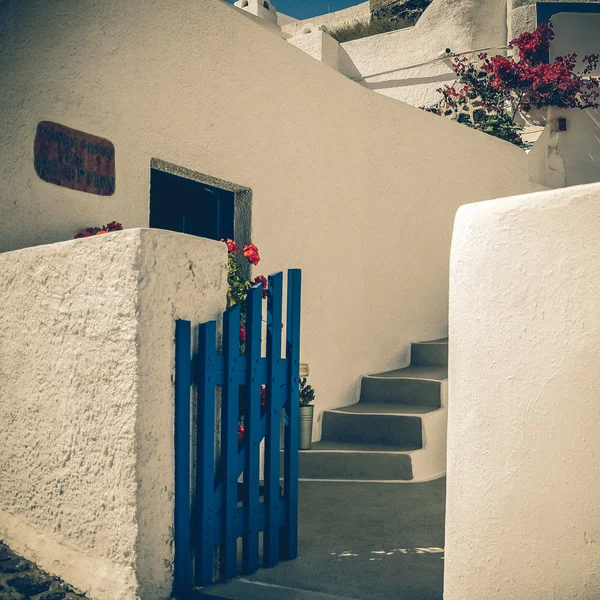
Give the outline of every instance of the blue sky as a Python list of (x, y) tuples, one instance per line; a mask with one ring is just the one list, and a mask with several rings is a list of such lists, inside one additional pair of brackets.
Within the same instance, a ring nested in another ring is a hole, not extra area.
[[(299, 19), (303, 19), (343, 9), (363, 2), (365, 0), (274, 0), (273, 3), (278, 11), (288, 15)], [(228, 2), (232, 3), (236, 0), (227, 0)]]

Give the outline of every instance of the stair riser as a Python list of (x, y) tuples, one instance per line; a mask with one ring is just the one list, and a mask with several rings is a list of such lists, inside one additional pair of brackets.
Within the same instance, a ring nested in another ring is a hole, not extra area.
[(448, 344), (425, 344), (413, 343), (411, 346), (411, 365), (432, 366), (448, 366)]
[(408, 447), (416, 449), (422, 448), (422, 421), (420, 417), (410, 417), (391, 415), (346, 414), (333, 411), (325, 411), (323, 415), (323, 426), (322, 439), (328, 441), (336, 441), (348, 443), (372, 444)]
[(441, 407), (441, 385), (439, 381), (433, 381), (418, 379), (371, 378), (363, 376), (361, 384), (360, 402), (375, 402), (437, 407)]
[(311, 479), (380, 480), (409, 480), (413, 478), (411, 458), (405, 454), (385, 454), (350, 452), (328, 452), (300, 451), (299, 456), (299, 468), (300, 478)]

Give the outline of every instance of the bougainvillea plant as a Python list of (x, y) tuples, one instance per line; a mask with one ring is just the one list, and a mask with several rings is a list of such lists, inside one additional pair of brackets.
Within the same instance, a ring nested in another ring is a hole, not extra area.
[(516, 58), (498, 55), (490, 57), (487, 53), (480, 53), (477, 60), (460, 57), (453, 58), (452, 67), (457, 76), (457, 83), (437, 89), (443, 95), (439, 103), (424, 109), (444, 116), (508, 141), (520, 147), (527, 147), (521, 136), (525, 125), (516, 118), (520, 114), (525, 116), (533, 110), (551, 106), (582, 109), (599, 107), (599, 78), (590, 75), (597, 67), (600, 57), (597, 53), (583, 57), (584, 70), (580, 73), (575, 72), (578, 57), (574, 52), (557, 58), (551, 63), (545, 62), (554, 33), (550, 22), (544, 22), (533, 32), (525, 32), (510, 43), (509, 48), (518, 51)]
[[(267, 279), (263, 276), (257, 276), (253, 282), (244, 277), (240, 272), (238, 264), (238, 245), (234, 240), (228, 239), (222, 239), (221, 241), (226, 243), (228, 250), (228, 279), (227, 306), (228, 308), (239, 303), (242, 315), (245, 315), (245, 302), (247, 294), (251, 287), (257, 283), (261, 283), (263, 287), (263, 298), (267, 297)], [(242, 254), (252, 265), (257, 265), (260, 260), (258, 249), (254, 244), (250, 243), (242, 248)]]
[[(228, 239), (220, 240), (226, 244), (228, 251), (228, 277), (227, 308), (240, 304), (240, 327), (239, 331), (240, 353), (244, 354), (247, 335), (246, 328), (246, 300), (248, 292), (254, 284), (261, 283), (263, 291), (262, 298), (267, 298), (268, 280), (263, 275), (255, 277), (253, 281), (247, 278), (240, 272), (238, 260), (239, 252), (238, 244), (234, 240)], [(256, 246), (251, 243), (243, 246), (241, 255), (256, 267), (260, 260), (259, 252)], [(238, 443), (242, 443), (244, 436), (244, 406), (245, 396), (241, 387), (239, 401), (239, 408)], [(266, 398), (266, 388), (263, 384), (260, 391), (261, 403), (261, 408), (265, 408)]]
[(123, 224), (113, 221), (100, 227), (89, 227), (82, 231), (78, 233), (73, 237), (76, 239), (83, 238), (108, 233), (115, 231), (123, 230)]

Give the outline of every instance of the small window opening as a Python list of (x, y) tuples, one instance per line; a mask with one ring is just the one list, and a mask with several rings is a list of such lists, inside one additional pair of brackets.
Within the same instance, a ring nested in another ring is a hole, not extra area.
[(246, 0), (244, 0), (241, 5), (242, 8), (248, 7), (248, 1)]
[(234, 239), (234, 192), (152, 168), (151, 173), (150, 200), (150, 227), (164, 229), (217, 240), (224, 238)]
[(265, 1), (262, 6), (268, 10), (270, 10), (270, 8), (268, 2)]

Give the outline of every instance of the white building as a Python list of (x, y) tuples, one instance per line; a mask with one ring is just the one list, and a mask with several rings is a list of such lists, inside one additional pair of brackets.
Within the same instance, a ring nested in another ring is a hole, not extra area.
[[(273, 17), (272, 6), (250, 1), (243, 11), (219, 0), (154, 0), (94, 3), (94, 19), (79, 0), (21, 2), (8, 0), (0, 6), (0, 83), (2, 143), (0, 149), (0, 280), (0, 536), (41, 565), (100, 598), (159, 600), (169, 594), (172, 581), (173, 438), (172, 431), (173, 320), (179, 316), (197, 322), (218, 316), (224, 302), (226, 255), (221, 236), (257, 244), (263, 259), (252, 276), (292, 268), (303, 270), (301, 361), (310, 364), (310, 382), (317, 391), (315, 440), (319, 438), (322, 411), (357, 403), (362, 375), (406, 367), (412, 342), (447, 337), (450, 245), (456, 211), (461, 205), (546, 190), (541, 181), (560, 187), (597, 176), (597, 147), (582, 147), (582, 132), (590, 133), (591, 114), (568, 113), (568, 131), (558, 133), (553, 113), (542, 148), (528, 156), (517, 147), (397, 101), (410, 88), (414, 103), (425, 101), (448, 73), (443, 63), (427, 64), (427, 74), (402, 70), (401, 82), (385, 88), (398, 75), (378, 75), (360, 86), (341, 65), (354, 65), (356, 77), (431, 61), (449, 44), (457, 51), (506, 44), (508, 25), (495, 29), (507, 7), (493, 0), (434, 1), (414, 28), (336, 46), (323, 29), (301, 34), (301, 39), (316, 39), (324, 66), (288, 43), (286, 29), (311, 27)], [(129, 230), (88, 240), (71, 240), (79, 230), (117, 220)], [(512, 283), (511, 277), (498, 281), (494, 294)], [(446, 460), (442, 448), (436, 464), (442, 474)], [(394, 40), (404, 40), (405, 52), (397, 52)], [(379, 81), (383, 95), (366, 89)], [(597, 200), (594, 187), (584, 202)], [(502, 243), (519, 244), (509, 236)]]

